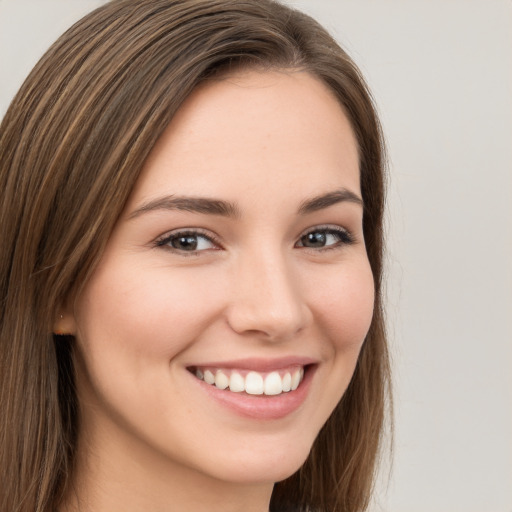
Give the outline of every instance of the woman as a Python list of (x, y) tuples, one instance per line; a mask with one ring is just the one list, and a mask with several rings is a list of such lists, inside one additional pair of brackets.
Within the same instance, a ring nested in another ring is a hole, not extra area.
[(0, 137), (1, 248), (1, 510), (33, 511), (180, 510), (271, 510), (358, 511), (367, 508), (381, 437), (389, 372), (381, 306), (383, 151), (379, 125), (368, 91), (355, 65), (320, 26), (308, 17), (272, 1), (119, 0), (110, 3), (82, 19), (56, 42), (26, 80), (3, 120)]

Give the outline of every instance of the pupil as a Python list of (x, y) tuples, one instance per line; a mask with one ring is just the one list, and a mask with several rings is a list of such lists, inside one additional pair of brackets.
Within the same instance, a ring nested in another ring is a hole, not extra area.
[(312, 247), (321, 247), (325, 246), (326, 241), (326, 237), (325, 233), (318, 232), (314, 232), (306, 235), (305, 239), (302, 244)]
[(185, 250), (195, 250), (197, 247), (197, 237), (190, 235), (184, 236), (179, 237), (172, 241), (172, 246), (175, 248)]

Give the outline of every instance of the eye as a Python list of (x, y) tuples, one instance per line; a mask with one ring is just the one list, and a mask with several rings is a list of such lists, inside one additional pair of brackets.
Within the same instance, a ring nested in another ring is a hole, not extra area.
[(327, 228), (323, 228), (319, 227), (309, 231), (300, 238), (296, 245), (298, 247), (302, 247), (315, 249), (332, 248), (342, 245), (350, 244), (354, 242), (352, 235), (344, 229), (331, 227)]
[(157, 247), (166, 247), (179, 252), (187, 252), (191, 253), (203, 251), (210, 249), (217, 249), (218, 245), (208, 236), (196, 231), (182, 231), (178, 232), (175, 232), (156, 242)]

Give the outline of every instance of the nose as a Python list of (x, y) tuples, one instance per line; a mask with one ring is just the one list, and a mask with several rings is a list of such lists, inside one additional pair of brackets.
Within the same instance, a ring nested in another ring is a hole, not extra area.
[(254, 255), (239, 262), (231, 278), (231, 298), (227, 313), (228, 324), (236, 333), (245, 335), (252, 334), (273, 341), (281, 341), (293, 337), (307, 326), (311, 320), (312, 315), (303, 296), (297, 274), (283, 256), (274, 254), (260, 255)]

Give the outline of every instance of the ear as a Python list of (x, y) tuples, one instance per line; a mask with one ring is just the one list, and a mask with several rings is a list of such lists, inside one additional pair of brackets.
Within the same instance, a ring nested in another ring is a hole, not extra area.
[(53, 326), (53, 333), (56, 335), (76, 335), (76, 323), (73, 313), (61, 311), (58, 316)]

